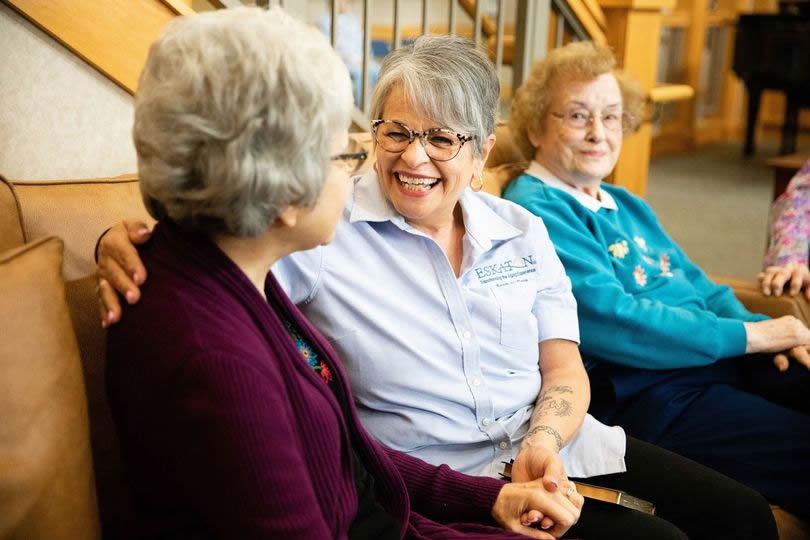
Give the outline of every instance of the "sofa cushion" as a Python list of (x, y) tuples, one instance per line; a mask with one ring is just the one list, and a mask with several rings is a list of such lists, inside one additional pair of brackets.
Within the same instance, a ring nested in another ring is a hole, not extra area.
[(13, 182), (19, 202), (26, 241), (31, 241), (44, 236), (57, 235), (65, 242), (64, 276), (67, 281), (81, 278), (95, 271), (93, 252), (98, 236), (111, 225), (129, 217), (142, 219), (150, 224), (154, 222), (148, 215), (143, 204), (136, 176), (126, 175), (121, 177), (84, 180), (52, 182)]
[(61, 269), (63, 246), (62, 241), (51, 237), (0, 254), (0, 361), (0, 538), (57, 540), (92, 539), (100, 537), (91, 457), (86, 399), (79, 353), (66, 301)]

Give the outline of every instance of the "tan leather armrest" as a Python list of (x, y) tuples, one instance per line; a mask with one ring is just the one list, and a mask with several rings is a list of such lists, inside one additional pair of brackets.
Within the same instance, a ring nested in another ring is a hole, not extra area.
[(774, 317), (779, 317), (787, 315), (792, 315), (800, 319), (806, 324), (810, 325), (810, 303), (802, 296), (792, 297), (783, 295), (778, 297), (766, 296), (761, 292), (757, 281), (748, 281), (712, 276), (713, 281), (730, 286), (739, 300), (743, 303), (748, 310), (755, 313), (760, 313)]

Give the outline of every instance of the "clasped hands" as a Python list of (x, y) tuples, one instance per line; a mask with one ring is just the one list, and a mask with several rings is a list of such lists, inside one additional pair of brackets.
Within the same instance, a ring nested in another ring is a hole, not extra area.
[[(549, 540), (560, 538), (579, 518), (585, 500), (575, 489), (573, 483), (568, 480), (559, 454), (552, 445), (533, 442), (525, 441), (512, 466), (512, 483), (505, 485), (498, 497), (492, 511), (493, 516), (504, 528), (534, 538)], [(533, 527), (538, 524), (540, 529)]]

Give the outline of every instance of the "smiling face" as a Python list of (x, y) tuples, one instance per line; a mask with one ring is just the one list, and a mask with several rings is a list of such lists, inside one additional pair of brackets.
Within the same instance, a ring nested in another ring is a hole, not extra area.
[[(587, 81), (575, 81), (568, 79), (560, 79), (553, 84), (549, 114), (543, 121), (541, 133), (529, 133), (529, 138), (536, 149), (535, 159), (561, 180), (576, 186), (591, 186), (603, 180), (614, 168), (621, 149), (623, 134), (620, 121), (616, 130), (606, 129), (602, 120), (618, 114), (621, 120), (622, 106), (622, 96), (618, 82), (612, 73), (606, 73)], [(572, 118), (580, 118), (581, 113), (592, 118), (584, 127), (577, 128), (570, 126)]]
[[(494, 143), (494, 135), (485, 140), (482, 158), (476, 158), (474, 152), (475, 141), (466, 142), (455, 157), (448, 161), (434, 161), (429, 158), (418, 136), (400, 153), (386, 151), (379, 144), (375, 144), (376, 165), (380, 186), (385, 196), (399, 213), (413, 226), (433, 228), (442, 226), (453, 219), (453, 213), (461, 195), (473, 178), (481, 173), (482, 165)], [(400, 122), (415, 132), (447, 127), (419, 114), (406, 98), (401, 85), (395, 85), (384, 103), (382, 119)]]

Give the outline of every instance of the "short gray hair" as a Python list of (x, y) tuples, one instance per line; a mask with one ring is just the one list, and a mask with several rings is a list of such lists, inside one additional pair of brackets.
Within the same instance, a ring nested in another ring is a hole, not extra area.
[(408, 100), (420, 113), (437, 122), (454, 130), (475, 136), (474, 147), (477, 156), (481, 156), (483, 141), (494, 132), (500, 89), (498, 76), (492, 63), (483, 51), (476, 47), (471, 40), (455, 36), (420, 36), (412, 45), (395, 50), (386, 56), (382, 64), (377, 84), (372, 95), (371, 119), (382, 118), (385, 101), (394, 87), (401, 84)]
[(141, 191), (147, 208), (156, 219), (170, 219), (203, 232), (255, 236), (265, 231), (288, 205), (311, 207), (317, 200), (328, 172), (330, 144), (339, 132), (348, 127), (352, 105), (352, 90), (347, 70), (320, 32), (292, 18), (281, 9), (235, 8), (179, 18), (170, 25), (151, 47), (136, 93), (133, 136), (137, 152)]

